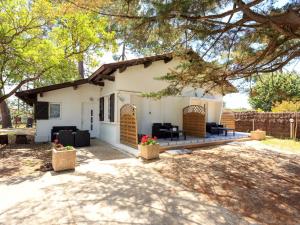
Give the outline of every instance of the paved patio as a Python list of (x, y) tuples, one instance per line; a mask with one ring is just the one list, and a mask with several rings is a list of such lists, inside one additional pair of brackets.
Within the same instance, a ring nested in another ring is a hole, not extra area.
[(250, 224), (249, 222), (218, 205), (208, 202), (202, 198), (200, 194), (188, 191), (184, 187), (173, 181), (165, 178), (150, 168), (152, 166), (113, 149), (109, 145), (95, 140), (92, 147), (78, 150), (80, 165), (72, 172), (57, 173), (49, 172), (38, 178), (30, 178), (26, 181), (15, 184), (4, 183), (0, 184), (0, 224), (128, 224), (203, 224), (207, 225), (214, 224)]
[(185, 141), (182, 136), (179, 139), (175, 138), (171, 141), (170, 138), (162, 139), (158, 139), (159, 144), (163, 147), (170, 146), (183, 145), (198, 144), (207, 143), (211, 143), (228, 140), (236, 140), (249, 137), (249, 133), (241, 132), (235, 132), (235, 135), (230, 131), (226, 137), (224, 134), (217, 135), (215, 134), (209, 134), (208, 132), (205, 138), (201, 138), (197, 137), (187, 136)]

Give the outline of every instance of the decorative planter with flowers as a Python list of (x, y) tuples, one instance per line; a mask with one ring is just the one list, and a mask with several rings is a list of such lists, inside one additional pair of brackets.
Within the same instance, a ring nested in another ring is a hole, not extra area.
[(65, 147), (57, 142), (57, 140), (54, 141), (52, 152), (52, 166), (54, 170), (55, 171), (59, 171), (75, 169), (76, 161), (76, 151), (74, 147), (70, 146), (65, 146)]
[(148, 160), (153, 159), (159, 158), (160, 145), (157, 142), (157, 138), (155, 137), (152, 138), (146, 135), (142, 137), (141, 142), (139, 146), (140, 154), (141, 157)]

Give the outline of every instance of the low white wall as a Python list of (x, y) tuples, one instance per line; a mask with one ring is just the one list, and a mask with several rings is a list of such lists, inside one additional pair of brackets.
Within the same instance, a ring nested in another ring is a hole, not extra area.
[(113, 144), (119, 143), (119, 134), (118, 127), (116, 123), (112, 123), (100, 122), (99, 125), (99, 138), (104, 141), (106, 142), (115, 145)]

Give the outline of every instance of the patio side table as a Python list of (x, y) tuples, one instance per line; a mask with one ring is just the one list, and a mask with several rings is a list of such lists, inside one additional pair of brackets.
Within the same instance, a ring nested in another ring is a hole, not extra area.
[(173, 136), (174, 134), (178, 134), (178, 136), (177, 140), (178, 140), (181, 133), (184, 137), (184, 140), (186, 140), (186, 133), (182, 130), (175, 130), (177, 131), (170, 130), (166, 130), (168, 131), (164, 131), (170, 133), (171, 139), (172, 142), (173, 140)]
[[(233, 132), (233, 136), (235, 136), (235, 129), (231, 128), (220, 128), (222, 127), (218, 128), (218, 131), (224, 131), (225, 132), (225, 136), (227, 136), (228, 132), (228, 131), (232, 131)], [(218, 132), (218, 136), (220, 133), (221, 132)]]

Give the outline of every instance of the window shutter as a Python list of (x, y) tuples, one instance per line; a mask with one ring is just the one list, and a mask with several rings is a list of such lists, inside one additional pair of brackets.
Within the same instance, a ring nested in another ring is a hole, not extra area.
[(100, 105), (99, 112), (99, 119), (100, 121), (104, 121), (104, 97), (101, 97), (99, 101), (99, 107)]
[(110, 117), (110, 122), (114, 122), (114, 118), (115, 104), (115, 94), (111, 94), (110, 97), (110, 115), (109, 113)]
[(40, 120), (48, 120), (49, 118), (49, 102), (36, 102), (35, 105), (35, 119)]

